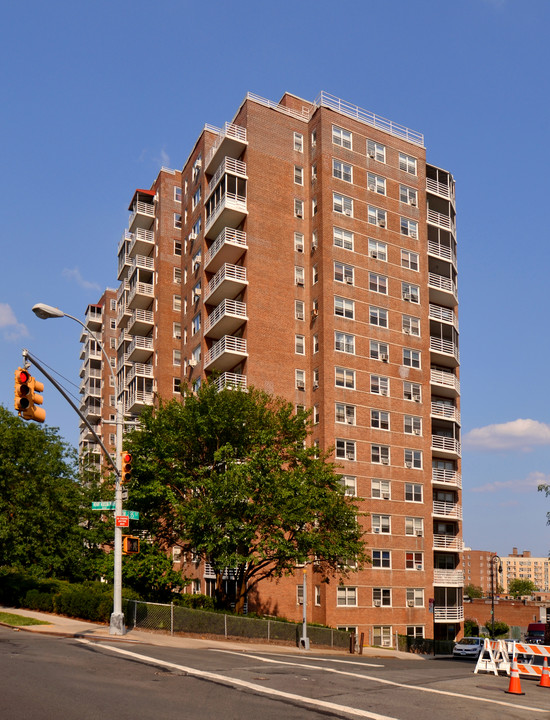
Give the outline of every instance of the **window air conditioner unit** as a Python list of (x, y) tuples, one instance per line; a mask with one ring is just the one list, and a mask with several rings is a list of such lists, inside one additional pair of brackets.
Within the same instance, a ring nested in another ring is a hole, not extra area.
[(414, 429), (413, 432), (415, 435), (419, 436), (420, 434), (420, 430), (418, 429)]
[(421, 571), (423, 568), (422, 564), (417, 564), (416, 567), (417, 570)]
[(194, 241), (197, 237), (197, 233), (193, 232), (191, 232), (188, 237), (189, 237), (189, 240)]
[(407, 606), (410, 607), (414, 607), (414, 601), (412, 600), (408, 600), (407, 602)]
[(423, 537), (423, 532), (421, 531), (417, 531), (416, 534), (417, 537)]
[(304, 249), (303, 246), (297, 246), (296, 249), (297, 252), (302, 253), (303, 253)]
[(411, 294), (407, 292), (404, 292), (403, 295), (403, 300), (410, 301), (411, 299)]
[(197, 366), (198, 362), (197, 359), (193, 358), (192, 357), (189, 361), (189, 366), (193, 368)]
[(420, 396), (418, 395), (414, 395), (413, 398), (415, 402), (419, 403), (421, 400)]
[(412, 462), (405, 462), (405, 467), (408, 468), (412, 468)]
[(199, 157), (195, 162), (194, 164), (196, 168), (201, 168), (202, 166), (202, 161)]
[(375, 600), (374, 599), (373, 604), (376, 607), (380, 607), (381, 605), (381, 601), (379, 600)]
[(296, 285), (299, 286), (304, 286), (304, 281), (305, 280), (297, 278), (299, 279), (296, 279)]
[(377, 259), (378, 255), (377, 257), (377, 252), (373, 251), (370, 252), (370, 257), (376, 259)]
[(381, 389), (380, 391), (380, 395), (385, 396), (389, 395), (388, 394), (388, 391), (385, 389)]
[(315, 308), (311, 310), (311, 315), (312, 319), (315, 319), (317, 316), (318, 318), (319, 311), (317, 308)]
[(296, 213), (296, 217), (300, 219), (303, 219), (303, 213), (301, 211), (297, 211)]
[(415, 230), (411, 230), (410, 233), (410, 237), (414, 239), (417, 239), (417, 232)]
[(384, 220), (379, 220), (378, 223), (379, 227), (384, 228), (386, 227), (386, 224)]
[(351, 216), (351, 210), (346, 208), (345, 210), (344, 208), (344, 214), (347, 216)]
[(417, 203), (415, 199), (411, 199), (410, 202), (411, 206), (417, 207)]
[(390, 499), (390, 494), (388, 493), (383, 493), (382, 496), (383, 499)]
[(355, 459), (355, 457), (353, 453), (347, 453), (347, 459), (350, 461), (354, 461)]
[(373, 529), (374, 533), (380, 533), (380, 528), (375, 528)]
[(369, 158), (374, 159), (375, 157), (375, 153), (371, 151), (368, 154)]
[(353, 279), (347, 276), (345, 280), (347, 284), (352, 285), (353, 285)]
[(297, 384), (297, 389), (301, 390), (305, 390), (305, 383), (301, 381), (298, 381)]
[(375, 191), (376, 187), (375, 184), (369, 184), (368, 186), (368, 190), (373, 191)]
[(386, 458), (382, 458), (381, 461), (382, 464), (387, 465), (389, 464), (389, 460)]
[(354, 423), (354, 419), (352, 417), (348, 417), (346, 420), (347, 424), (353, 425)]
[(319, 385), (319, 383), (318, 382), (314, 382), (313, 385), (313, 390), (314, 390), (318, 389)]
[(410, 334), (410, 328), (405, 327), (404, 329), (403, 327), (403, 332), (406, 334)]
[(388, 354), (384, 353), (381, 353), (380, 358), (383, 362), (388, 362)]

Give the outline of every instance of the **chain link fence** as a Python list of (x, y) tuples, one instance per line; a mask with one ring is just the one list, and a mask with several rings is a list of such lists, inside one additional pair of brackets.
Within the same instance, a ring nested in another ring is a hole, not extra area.
[[(123, 607), (126, 625), (129, 629), (160, 630), (174, 634), (181, 633), (218, 635), (227, 638), (242, 638), (267, 642), (274, 641), (298, 644), (302, 633), (302, 624), (265, 619), (259, 619), (193, 609), (182, 607), (172, 604), (163, 604), (132, 600), (123, 600)], [(350, 643), (350, 633), (325, 627), (308, 626), (307, 633), (312, 645), (333, 647), (347, 649)]]

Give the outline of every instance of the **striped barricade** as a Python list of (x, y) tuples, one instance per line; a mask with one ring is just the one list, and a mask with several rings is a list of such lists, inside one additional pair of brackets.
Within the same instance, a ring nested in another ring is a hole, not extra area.
[(517, 662), (518, 672), (523, 675), (535, 678), (541, 678), (543, 669), (542, 665), (534, 664), (535, 658), (546, 658), (550, 663), (550, 646), (522, 643), (511, 641), (504, 641), (507, 647), (508, 654), (516, 658)]
[(510, 660), (507, 646), (505, 642), (500, 640), (492, 640), (485, 638), (483, 649), (479, 654), (474, 673), (483, 672), (493, 672), (496, 676), (502, 670), (509, 674), (510, 670)]

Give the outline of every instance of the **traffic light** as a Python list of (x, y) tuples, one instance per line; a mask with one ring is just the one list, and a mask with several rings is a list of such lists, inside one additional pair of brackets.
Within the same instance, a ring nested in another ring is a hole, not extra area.
[(140, 542), (139, 538), (131, 536), (123, 536), (123, 554), (138, 554), (140, 551)]
[(124, 485), (129, 483), (131, 479), (132, 475), (132, 457), (131, 453), (126, 452), (122, 452), (121, 473), (121, 478), (120, 482)]
[(43, 404), (43, 397), (38, 393), (44, 391), (44, 385), (31, 376), (27, 370), (20, 367), (15, 371), (14, 402), (14, 406), (18, 413), (26, 420), (33, 420), (40, 423), (44, 422), (46, 415), (45, 409), (35, 406)]

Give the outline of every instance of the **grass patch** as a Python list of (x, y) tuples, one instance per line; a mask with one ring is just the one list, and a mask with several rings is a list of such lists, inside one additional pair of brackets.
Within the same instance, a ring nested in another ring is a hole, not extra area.
[(43, 625), (52, 624), (45, 621), (38, 620), (33, 618), (4, 612), (0, 612), (0, 622), (15, 626)]

